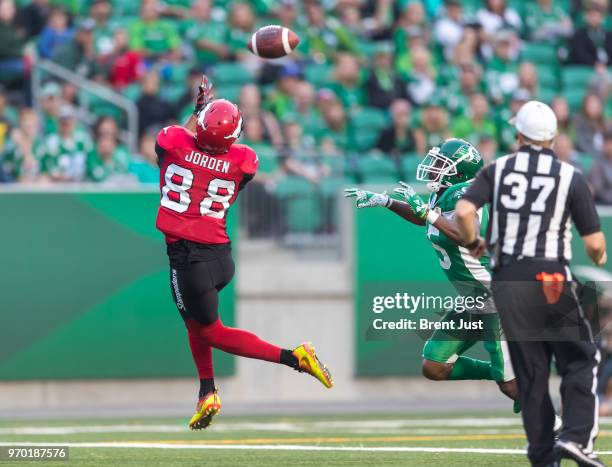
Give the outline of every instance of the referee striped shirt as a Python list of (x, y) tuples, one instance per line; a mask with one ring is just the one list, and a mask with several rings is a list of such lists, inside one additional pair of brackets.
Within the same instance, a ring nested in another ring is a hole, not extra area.
[(532, 146), (522, 146), (518, 152), (499, 158), (481, 170), (473, 183), (463, 196), (479, 208), (486, 203), (491, 203), (490, 221), (487, 234), (487, 242), (496, 260), (502, 255), (520, 258), (545, 258), (568, 263), (571, 257), (572, 220), (581, 236), (600, 231), (600, 223), (593, 198), (583, 174), (571, 165), (558, 160), (553, 151)]

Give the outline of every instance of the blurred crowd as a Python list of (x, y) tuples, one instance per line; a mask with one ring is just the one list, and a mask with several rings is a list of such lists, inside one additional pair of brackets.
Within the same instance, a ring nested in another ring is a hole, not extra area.
[[(316, 185), (332, 178), (369, 183), (414, 178), (414, 168), (427, 149), (450, 135), (471, 140), (488, 160), (515, 148), (515, 134), (507, 120), (526, 100), (539, 99), (552, 104), (561, 128), (556, 147), (559, 156), (587, 173), (599, 203), (612, 205), (612, 22), (608, 0), (250, 0), (140, 0), (0, 0), (0, 181), (41, 183), (76, 181), (157, 183), (154, 146), (155, 133), (166, 124), (185, 121), (192, 109), (193, 94), (202, 72), (210, 74), (218, 96), (238, 101), (246, 119), (242, 142), (252, 145), (261, 154), (262, 183), (272, 184), (288, 175)], [(49, 59), (82, 78), (107, 87), (135, 102), (139, 112), (137, 147), (127, 147), (125, 111), (87, 92), (87, 87), (42, 74), (42, 85), (32, 92), (32, 70), (41, 59)], [(286, 25), (300, 35), (301, 43), (292, 56), (267, 62), (251, 55), (245, 45), (256, 28), (270, 23)]]

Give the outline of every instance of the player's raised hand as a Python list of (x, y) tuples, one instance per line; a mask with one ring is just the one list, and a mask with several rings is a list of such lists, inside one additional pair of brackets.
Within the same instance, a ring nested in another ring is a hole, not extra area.
[(351, 197), (356, 197), (356, 208), (363, 208), (381, 206), (388, 206), (390, 203), (390, 199), (386, 192), (380, 193), (376, 193), (364, 190), (357, 188), (348, 188), (344, 190), (344, 196), (348, 198)]
[(394, 189), (394, 192), (403, 197), (404, 201), (409, 205), (412, 210), (419, 218), (424, 219), (426, 218), (429, 210), (428, 206), (416, 192), (412, 186), (402, 181), (399, 181), (400, 187)]
[(198, 93), (196, 98), (196, 102), (194, 110), (194, 114), (196, 115), (210, 102), (215, 98), (212, 92), (212, 83), (209, 79), (206, 74), (203, 74), (201, 82), (198, 88)]

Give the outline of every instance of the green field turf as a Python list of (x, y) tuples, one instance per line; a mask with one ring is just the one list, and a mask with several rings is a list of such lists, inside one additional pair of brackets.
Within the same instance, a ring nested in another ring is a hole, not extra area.
[[(65, 462), (46, 462), (42, 465), (73, 466), (187, 466), (206, 465), (238, 466), (366, 465), (413, 466), (498, 466), (527, 465), (525, 455), (519, 452), (526, 444), (519, 417), (504, 413), (467, 413), (460, 414), (427, 413), (423, 414), (364, 415), (245, 417), (220, 416), (207, 431), (191, 432), (185, 427), (186, 420), (172, 419), (134, 419), (60, 420), (0, 422), (0, 447), (12, 443), (50, 444), (61, 443), (71, 445), (70, 460)], [(596, 450), (605, 452), (603, 459), (612, 463), (612, 419), (603, 419), (601, 425), (601, 431)], [(10, 461), (10, 465), (41, 465), (41, 462)]]

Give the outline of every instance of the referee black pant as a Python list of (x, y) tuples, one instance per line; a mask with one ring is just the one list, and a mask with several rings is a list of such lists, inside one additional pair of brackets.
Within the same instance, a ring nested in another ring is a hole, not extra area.
[(555, 460), (553, 428), (555, 413), (549, 392), (549, 380), (551, 364), (553, 357), (562, 380), (561, 389), (563, 428), (559, 439), (578, 443), (588, 450), (592, 450), (598, 430), (597, 373), (600, 356), (593, 338), (593, 328), (584, 315), (569, 268), (562, 263), (532, 259), (522, 259), (503, 263), (493, 275), (492, 291), (508, 343), (512, 364), (516, 374), (524, 426), (528, 440), (528, 456), (533, 466), (547, 465)]

